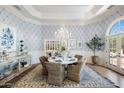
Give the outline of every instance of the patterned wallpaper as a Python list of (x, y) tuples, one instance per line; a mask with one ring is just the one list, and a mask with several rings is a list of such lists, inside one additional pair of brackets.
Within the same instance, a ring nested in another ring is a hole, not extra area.
[(8, 12), (4, 9), (1, 8), (0, 11), (0, 23), (1, 23), (11, 26), (15, 28), (17, 32), (16, 31), (17, 45), (18, 45), (20, 40), (24, 40), (25, 43), (28, 48), (28, 49), (33, 50), (39, 50), (43, 49), (42, 46), (43, 46), (42, 43), (43, 38), (42, 34), (41, 27), (40, 25), (34, 24), (24, 21), (20, 19)]
[[(66, 29), (73, 35), (71, 35), (71, 39), (76, 39), (78, 42), (78, 40), (83, 42), (82, 43), (83, 49), (79, 49), (77, 48), (79, 50), (89, 50), (85, 44), (85, 43), (91, 39), (95, 34), (98, 34), (101, 38), (102, 36), (103, 41), (104, 39), (105, 33), (106, 32), (102, 31), (106, 29), (102, 29), (105, 27), (102, 27), (102, 24), (98, 24), (96, 25), (88, 25), (84, 26), (80, 25), (65, 25)], [(56, 30), (57, 31), (61, 26), (62, 25), (51, 25), (53, 26), (49, 25), (42, 25), (42, 31), (44, 34), (44, 38), (55, 38), (54, 34)]]
[[(24, 40), (26, 45), (27, 45), (29, 49), (34, 50), (43, 50), (43, 42), (44, 38), (54, 38), (54, 34), (61, 26), (60, 24), (56, 25), (50, 25), (49, 23), (46, 25), (39, 25), (28, 22), (22, 20), (10, 13), (5, 10), (6, 9), (0, 8), (0, 22), (5, 24), (13, 26), (17, 31), (17, 42), (22, 39)], [(98, 34), (104, 41), (105, 37), (106, 31), (110, 23), (120, 16), (124, 16), (124, 9), (119, 11), (118, 11), (112, 15), (100, 21), (91, 24), (85, 25), (76, 24), (78, 25), (65, 25), (66, 29), (68, 29), (68, 31), (72, 33), (72, 39), (82, 40), (83, 42), (83, 49), (80, 50), (84, 50), (88, 51), (89, 49), (86, 47), (85, 42), (89, 41), (95, 34)]]
[[(32, 50), (42, 50), (44, 49), (43, 44), (44, 44), (43, 41), (45, 38), (54, 38), (54, 35), (55, 31), (56, 31), (62, 26), (58, 24), (59, 25), (49, 25), (49, 23), (46, 25), (41, 25), (33, 24), (29, 22), (24, 21), (20, 19), (8, 12), (4, 9), (0, 9), (0, 22), (5, 24), (13, 26), (17, 31), (17, 46), (19, 41), (20, 40), (24, 40), (27, 47)], [(103, 38), (104, 40), (105, 30), (106, 30), (105, 27), (104, 23), (100, 22), (100, 23), (89, 25), (83, 26), (79, 24), (75, 25), (65, 25), (66, 29), (68, 29), (68, 31), (72, 33), (72, 37), (71, 37), (72, 39), (81, 40), (83, 43), (83, 48), (80, 50), (88, 50), (88, 49), (85, 44), (85, 42), (92, 38), (95, 34), (97, 34)]]
[[(119, 10), (121, 11), (116, 11), (115, 13), (110, 16), (108, 16), (108, 17), (96, 22), (86, 25), (79, 25), (81, 24), (73, 25), (69, 25), (71, 24), (65, 25), (66, 29), (68, 29), (68, 31), (72, 33), (72, 37), (71, 37), (72, 39), (81, 40), (83, 43), (83, 47), (82, 49), (78, 49), (76, 50), (90, 51), (87, 47), (85, 43), (87, 42), (96, 34), (103, 39), (104, 42), (105, 40), (105, 35), (108, 28), (111, 23), (115, 20), (121, 16), (124, 16), (124, 9)], [(63, 25), (49, 25), (49, 22), (48, 25), (42, 25), (42, 31), (44, 34), (44, 38), (54, 38), (54, 32), (58, 30), (56, 29), (58, 29)]]

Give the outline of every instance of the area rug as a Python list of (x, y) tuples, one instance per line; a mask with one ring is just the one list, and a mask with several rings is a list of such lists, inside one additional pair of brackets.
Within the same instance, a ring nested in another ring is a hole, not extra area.
[(61, 87), (53, 85), (48, 84), (46, 78), (47, 77), (42, 76), (41, 71), (42, 73), (42, 67), (43, 66), (39, 65), (36, 67), (27, 74), (21, 78), (21, 79), (16, 82), (13, 82), (12, 84), (13, 86), (11, 87), (16, 88), (114, 88), (118, 87), (116, 86), (111, 82), (103, 77), (87, 66), (85, 66), (85, 67), (81, 73), (83, 73), (83, 77), (80, 83), (75, 82), (67, 79), (65, 79)]

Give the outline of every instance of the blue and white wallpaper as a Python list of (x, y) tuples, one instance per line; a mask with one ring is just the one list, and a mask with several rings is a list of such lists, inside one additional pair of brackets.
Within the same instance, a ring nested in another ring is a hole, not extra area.
[[(44, 38), (54, 38), (54, 34), (61, 26), (60, 24), (56, 25), (52, 25), (48, 23), (47, 25), (41, 25), (35, 24), (28, 22), (25, 21), (20, 19), (12, 14), (6, 11), (5, 9), (1, 8), (0, 11), (0, 22), (11, 26), (16, 28), (15, 29), (17, 30), (16, 38), (17, 36), (17, 44), (20, 40), (24, 40), (25, 43), (26, 41), (26, 45), (29, 49), (30, 50), (43, 50), (44, 48), (43, 46)], [(68, 31), (72, 33), (72, 39), (81, 40), (83, 43), (83, 48), (80, 50), (88, 50), (86, 51), (90, 50), (86, 47), (85, 42), (89, 41), (95, 34), (98, 34), (104, 41), (105, 37), (106, 31), (108, 27), (111, 23), (113, 21), (120, 16), (123, 16), (124, 14), (124, 9), (119, 11), (118, 11), (114, 14), (108, 17), (107, 18), (97, 22), (91, 24), (85, 25), (79, 25), (81, 24), (74, 25), (76, 24), (72, 25), (68, 24), (69, 25), (65, 25), (66, 29), (68, 29)]]
[(25, 43), (29, 50), (39, 50), (43, 49), (43, 45), (41, 44), (43, 44), (42, 40), (43, 42), (42, 30), (41, 32), (42, 28), (41, 25), (39, 25), (28, 22), (22, 20), (10, 13), (5, 10), (6, 9), (0, 8), (0, 23), (8, 25), (11, 27), (15, 28), (16, 30), (16, 35), (17, 39), (16, 37), (17, 48), (20, 40), (24, 40)]
[[(51, 39), (49, 38), (54, 38), (54, 33), (63, 25), (59, 24), (55, 25), (49, 24), (50, 23), (43, 25), (45, 24), (40, 25), (31, 23), (23, 20), (15, 16), (9, 12), (4, 9), (5, 8), (0, 8), (0, 23), (1, 23), (14, 27), (16, 30), (16, 44), (18, 49), (18, 47), (19, 41), (22, 40), (25, 42), (25, 46), (27, 46), (29, 50), (34, 51), (39, 51), (39, 54), (31, 53), (33, 54), (32, 57), (34, 57), (34, 61), (33, 59), (34, 62), (36, 57), (37, 58), (37, 62), (39, 57), (42, 53), (40, 52), (43, 51), (44, 47), (44, 39), (46, 38)], [(66, 29), (71, 33), (72, 33), (72, 35), (71, 39), (75, 39), (83, 42), (83, 48), (77, 50), (84, 51), (90, 51), (85, 44), (85, 42), (89, 41), (92, 37), (96, 34), (102, 38), (104, 42), (105, 38), (105, 35), (108, 28), (111, 23), (116, 19), (121, 16), (124, 16), (124, 9), (123, 9), (119, 11), (118, 11), (110, 16), (102, 20), (86, 25), (76, 24), (77, 25), (67, 24), (65, 25)]]
[[(115, 11), (115, 13), (110, 16), (108, 16), (108, 17), (96, 22), (89, 24), (85, 25), (77, 24), (71, 25), (74, 23), (66, 25), (65, 24), (66, 29), (71, 33), (72, 33), (72, 35), (71, 39), (76, 39), (78, 42), (78, 40), (83, 42), (82, 45), (82, 49), (78, 49), (77, 47), (77, 50), (86, 51), (90, 51), (87, 47), (85, 43), (87, 42), (96, 34), (100, 37), (101, 37), (104, 42), (105, 40), (105, 35), (108, 28), (111, 23), (118, 18), (122, 16), (124, 16), (124, 9), (119, 10), (121, 11)], [(49, 25), (49, 22), (48, 25), (42, 25), (42, 31), (44, 34), (44, 38), (54, 38), (54, 34), (56, 30), (57, 31), (60, 27), (61, 28), (62, 25)]]

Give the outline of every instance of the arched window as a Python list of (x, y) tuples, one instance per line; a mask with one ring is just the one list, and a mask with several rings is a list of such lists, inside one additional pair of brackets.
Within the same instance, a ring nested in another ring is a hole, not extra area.
[(119, 71), (124, 70), (124, 18), (122, 17), (117, 19), (111, 24), (110, 25), (107, 31), (107, 37), (108, 35), (107, 40), (108, 43), (106, 43), (107, 48), (106, 46), (108, 53), (107, 51), (109, 58), (108, 56), (109, 60), (108, 61), (111, 66), (113, 65), (112, 69), (113, 67), (114, 69), (112, 70), (115, 70), (115, 68)]
[(123, 33), (124, 33), (124, 19), (122, 19), (120, 20), (113, 25), (111, 29), (109, 34), (112, 35)]

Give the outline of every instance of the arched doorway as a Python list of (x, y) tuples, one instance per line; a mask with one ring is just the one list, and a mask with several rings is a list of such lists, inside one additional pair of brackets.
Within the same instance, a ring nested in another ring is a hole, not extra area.
[(108, 67), (114, 70), (120, 72), (118, 73), (123, 73), (124, 75), (124, 18), (120, 18), (120, 19), (115, 20), (110, 26), (108, 29), (107, 34), (107, 42), (108, 40), (107, 45), (108, 48), (107, 49), (108, 62), (107, 60)]

